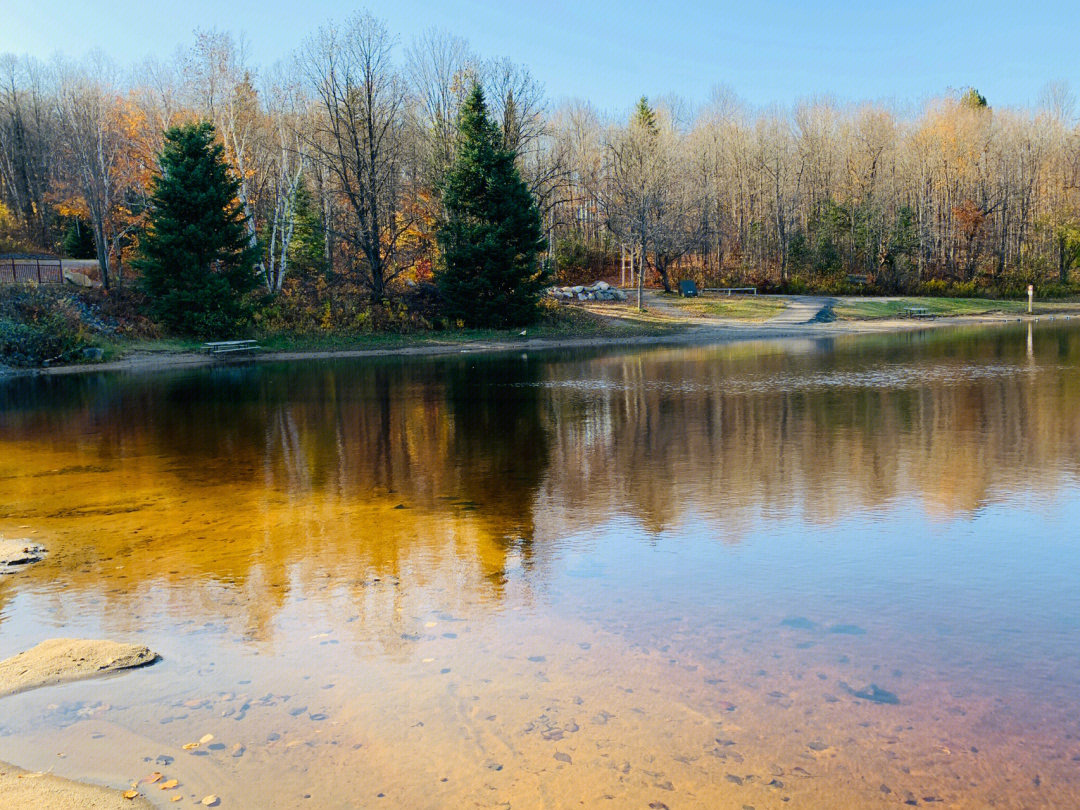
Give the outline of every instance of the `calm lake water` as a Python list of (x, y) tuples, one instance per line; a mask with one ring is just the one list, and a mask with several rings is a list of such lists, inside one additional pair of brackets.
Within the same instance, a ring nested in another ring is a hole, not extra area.
[[(225, 808), (863, 808), (867, 807), (1062, 808), (1080, 803), (1080, 329), (1044, 323), (882, 337), (641, 350), (242, 366), (149, 376), (98, 375), (9, 381), (0, 386), (0, 533), (43, 541), (53, 552), (46, 562), (0, 581), (0, 658), (57, 635), (143, 642), (164, 656), (158, 665), (107, 679), (43, 689), (0, 700), (0, 760), (117, 786), (157, 771), (177, 780), (185, 804), (215, 792)], [(149, 785), (143, 791), (162, 807), (173, 794)]]

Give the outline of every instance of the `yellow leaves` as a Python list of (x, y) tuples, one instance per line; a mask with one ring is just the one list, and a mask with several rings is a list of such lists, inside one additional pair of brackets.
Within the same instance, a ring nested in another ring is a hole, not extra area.
[(141, 780), (147, 784), (153, 784), (157, 782), (162, 778), (162, 774), (159, 772), (155, 772)]
[(206, 796), (201, 800), (201, 804), (208, 807), (212, 807), (217, 806), (220, 802), (219, 797), (213, 794)]
[(132, 790), (125, 791), (122, 795), (124, 799), (133, 800), (141, 794), (136, 790), (132, 789)]
[(180, 785), (177, 779), (173, 778), (165, 781), (160, 786), (160, 790), (170, 790)]
[(209, 733), (204, 735), (199, 740), (199, 744), (206, 744), (210, 742), (214, 739), (214, 735)]
[(183, 750), (189, 751), (198, 748), (200, 744), (199, 742), (191, 742), (185, 744), (181, 746)]

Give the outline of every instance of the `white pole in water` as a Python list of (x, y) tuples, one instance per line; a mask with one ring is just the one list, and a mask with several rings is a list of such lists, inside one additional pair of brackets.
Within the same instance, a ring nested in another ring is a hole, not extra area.
[(1033, 285), (1029, 284), (1027, 287), (1028, 303), (1028, 314), (1032, 314), (1033, 290)]

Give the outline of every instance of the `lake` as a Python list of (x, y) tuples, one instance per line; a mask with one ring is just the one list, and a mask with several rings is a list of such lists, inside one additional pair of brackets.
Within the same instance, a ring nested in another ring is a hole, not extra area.
[(223, 808), (489, 807), (814, 808), (922, 806), (1024, 808), (1080, 806), (1080, 329), (1043, 322), (892, 335), (764, 343), (229, 366), (163, 374), (22, 378), (0, 383), (0, 534), (43, 541), (52, 554), (31, 569), (0, 579), (0, 658), (57, 635), (145, 643), (163, 656), (157, 665), (101, 680), (50, 687), (0, 700), (0, 760), (117, 786), (158, 771), (181, 782), (173, 793), (142, 787), (155, 804), (218, 794)]

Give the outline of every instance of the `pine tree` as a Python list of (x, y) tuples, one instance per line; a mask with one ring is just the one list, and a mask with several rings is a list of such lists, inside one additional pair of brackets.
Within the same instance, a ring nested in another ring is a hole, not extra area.
[(986, 97), (973, 87), (968, 87), (961, 97), (960, 101), (961, 105), (969, 109), (976, 110), (987, 109), (989, 105)]
[(64, 256), (74, 259), (91, 259), (96, 258), (96, 248), (92, 229), (88, 223), (77, 217), (72, 217), (68, 224), (61, 242), (61, 249)]
[(647, 97), (642, 96), (637, 103), (632, 119), (633, 123), (637, 124), (650, 133), (655, 135), (658, 131), (658, 125), (656, 114), (649, 104)]
[(546, 279), (537, 262), (543, 245), (541, 215), (516, 166), (515, 153), (503, 147), (503, 131), (491, 120), (480, 85), (474, 85), (458, 115), (458, 146), (455, 159), (441, 187), (446, 219), (437, 232), (443, 263), (437, 278), (443, 300), (445, 315), (473, 326), (504, 327), (527, 324), (537, 317), (537, 303)]
[(254, 269), (259, 250), (250, 244), (243, 209), (237, 198), (239, 183), (225, 162), (223, 147), (214, 141), (215, 130), (209, 122), (169, 128), (159, 160), (160, 172), (152, 180), (149, 223), (140, 243), (141, 256), (134, 264), (141, 273), (140, 285), (149, 298), (151, 314), (169, 329), (178, 333), (211, 336), (226, 334), (241, 324), (250, 311), (250, 295), (258, 283)]
[(321, 217), (315, 207), (315, 202), (305, 184), (301, 182), (296, 188), (293, 205), (293, 231), (288, 250), (289, 267), (294, 274), (305, 277), (323, 272), (326, 268), (325, 249), (325, 238)]

